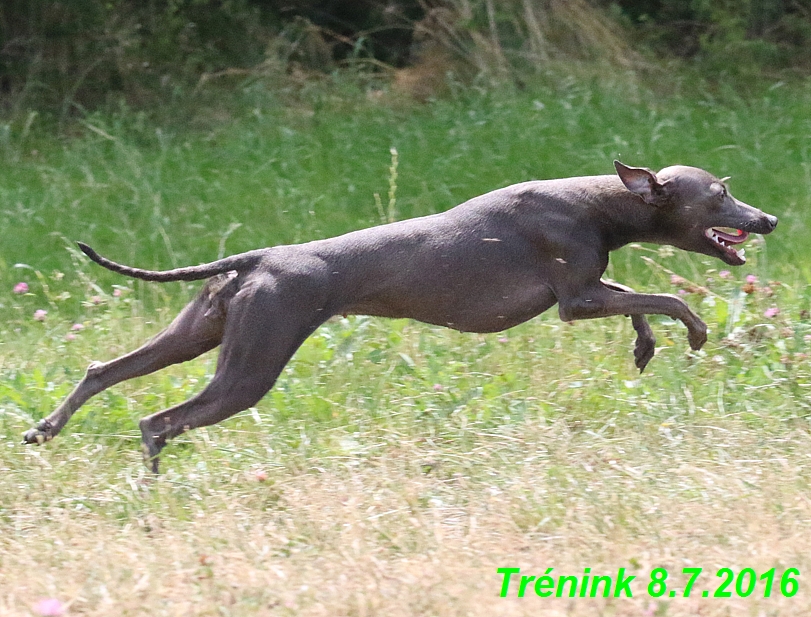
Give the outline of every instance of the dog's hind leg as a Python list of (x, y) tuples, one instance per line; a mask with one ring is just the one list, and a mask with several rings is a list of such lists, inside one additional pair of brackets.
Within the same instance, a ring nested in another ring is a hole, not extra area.
[(280, 285), (272, 280), (244, 286), (231, 302), (227, 316), (217, 368), (211, 382), (199, 393), (185, 402), (143, 418), (140, 422), (146, 463), (154, 472), (158, 473), (158, 456), (167, 441), (191, 429), (214, 424), (256, 404), (271, 388), (287, 363), (303, 341), (330, 316), (316, 301), (311, 287), (304, 280), (299, 284)]
[(56, 436), (75, 412), (91, 397), (116, 384), (129, 379), (151, 373), (170, 365), (190, 360), (219, 345), (224, 328), (228, 301), (238, 288), (236, 282), (223, 275), (210, 281), (194, 301), (188, 304), (168, 327), (139, 348), (132, 352), (108, 362), (92, 362), (88, 368), (87, 373), (70, 395), (62, 402), (56, 410), (23, 435), (23, 442), (40, 444)]

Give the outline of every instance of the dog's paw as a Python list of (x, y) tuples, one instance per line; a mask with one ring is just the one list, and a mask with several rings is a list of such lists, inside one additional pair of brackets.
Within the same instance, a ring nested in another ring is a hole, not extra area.
[(160, 450), (156, 448), (152, 448), (146, 443), (142, 443), (142, 451), (143, 461), (146, 467), (155, 474), (159, 474), (159, 454)]
[(23, 435), (23, 444), (35, 444), (40, 445), (53, 439), (54, 435), (51, 423), (43, 419), (38, 423), (36, 427), (26, 431)]
[(656, 340), (652, 337), (648, 338), (637, 337), (634, 353), (635, 363), (641, 374), (649, 362), (655, 355), (655, 344)]
[(696, 351), (700, 350), (707, 341), (707, 327), (702, 321), (698, 326), (690, 330), (687, 338), (691, 348)]
[(142, 435), (142, 451), (144, 464), (155, 474), (159, 474), (159, 454), (165, 445), (166, 441), (165, 437), (154, 434), (150, 427), (148, 418), (143, 418), (139, 424)]

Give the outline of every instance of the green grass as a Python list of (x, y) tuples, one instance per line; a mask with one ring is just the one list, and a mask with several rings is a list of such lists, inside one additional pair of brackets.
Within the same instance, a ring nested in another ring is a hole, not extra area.
[[(811, 409), (811, 259), (806, 248), (811, 192), (811, 90), (807, 84), (765, 86), (746, 101), (729, 93), (662, 96), (626, 82), (573, 81), (526, 91), (484, 94), (471, 91), (420, 107), (316, 88), (291, 107), (254, 92), (191, 123), (164, 124), (127, 111), (87, 118), (69, 138), (48, 136), (44, 126), (12, 124), (0, 136), (0, 582), (0, 614), (25, 615), (37, 597), (58, 596), (76, 614), (281, 614), (380, 615), (536, 614), (543, 605), (578, 614), (694, 615), (700, 600), (551, 603), (500, 600), (496, 568), (515, 565), (573, 573), (631, 567), (642, 579), (657, 565), (678, 573), (687, 561), (708, 568), (808, 568), (808, 414)], [(187, 399), (211, 378), (215, 354), (115, 387), (87, 403), (56, 441), (37, 449), (18, 445), (20, 433), (53, 409), (78, 381), (90, 359), (106, 360), (132, 349), (167, 323), (198, 286), (137, 284), (90, 265), (70, 244), (80, 238), (115, 260), (153, 269), (196, 263), (261, 246), (306, 241), (378, 223), (393, 197), (398, 219), (441, 211), (482, 192), (522, 180), (611, 172), (615, 157), (634, 165), (694, 164), (727, 176), (736, 196), (781, 218), (774, 235), (747, 243), (748, 264), (726, 277), (721, 262), (664, 248), (632, 245), (612, 255), (610, 276), (646, 292), (687, 290), (686, 299), (710, 325), (710, 339), (702, 353), (689, 352), (683, 325), (653, 317), (659, 351), (642, 377), (632, 366), (633, 331), (625, 318), (564, 325), (553, 311), (501, 335), (467, 335), (411, 322), (354, 317), (330, 321), (304, 344), (269, 395), (256, 408), (218, 426), (189, 433), (165, 449), (163, 477), (153, 482), (139, 463), (137, 418)], [(706, 600), (700, 614), (803, 614), (811, 597), (804, 591), (793, 599)], [(392, 182), (390, 148), (398, 152), (397, 178)], [(29, 284), (27, 295), (11, 292), (20, 280)]]
[[(16, 262), (29, 263), (41, 271), (73, 269), (65, 243), (80, 238), (119, 258), (150, 267), (212, 260), (221, 250), (221, 243), (232, 223), (243, 225), (228, 236), (227, 253), (270, 244), (293, 243), (343, 232), (380, 221), (373, 193), (386, 197), (390, 147), (399, 151), (397, 207), (400, 218), (438, 212), (493, 188), (524, 180), (612, 172), (612, 158), (656, 168), (677, 162), (706, 167), (721, 176), (732, 175), (732, 189), (747, 200), (777, 214), (795, 237), (809, 231), (803, 212), (808, 196), (811, 159), (807, 113), (811, 92), (807, 85), (770, 87), (748, 101), (732, 96), (665, 99), (624, 82), (604, 85), (575, 82), (523, 92), (465, 95), (419, 108), (374, 104), (356, 96), (349, 103), (327, 91), (311, 94), (291, 108), (254, 95), (255, 103), (223, 110), (204, 130), (158, 126), (131, 112), (87, 119), (70, 138), (55, 139), (43, 134), (35, 118), (26, 134), (22, 121), (5, 128), (0, 177), (2, 280), (15, 279), (8, 269)], [(802, 248), (787, 242), (770, 247), (776, 259), (807, 264)]]

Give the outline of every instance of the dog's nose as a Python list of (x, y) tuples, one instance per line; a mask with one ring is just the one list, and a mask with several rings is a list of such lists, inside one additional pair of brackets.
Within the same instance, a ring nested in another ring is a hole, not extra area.
[(768, 215), (766, 217), (767, 222), (770, 227), (771, 231), (775, 229), (778, 223), (778, 219), (776, 216)]

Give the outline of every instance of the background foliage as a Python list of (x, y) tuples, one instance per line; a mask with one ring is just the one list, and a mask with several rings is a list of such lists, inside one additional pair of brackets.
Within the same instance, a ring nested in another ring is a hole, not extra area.
[(328, 72), (339, 66), (364, 66), (383, 73), (421, 65), (424, 73), (438, 73), (441, 79), (450, 71), (465, 77), (486, 74), (491, 78), (515, 80), (545, 70), (557, 60), (604, 60), (620, 66), (642, 68), (652, 59), (676, 59), (700, 64), (709, 71), (733, 74), (808, 68), (811, 36), (811, 3), (807, 0), (657, 0), (539, 0), (397, 0), (387, 3), (358, 0), (313, 1), (203, 0), (5, 0), (0, 7), (0, 100), (7, 113), (27, 109), (48, 110), (62, 117), (124, 99), (130, 106), (142, 107), (184, 96), (211, 79), (252, 76), (272, 77), (276, 83), (298, 71)]

